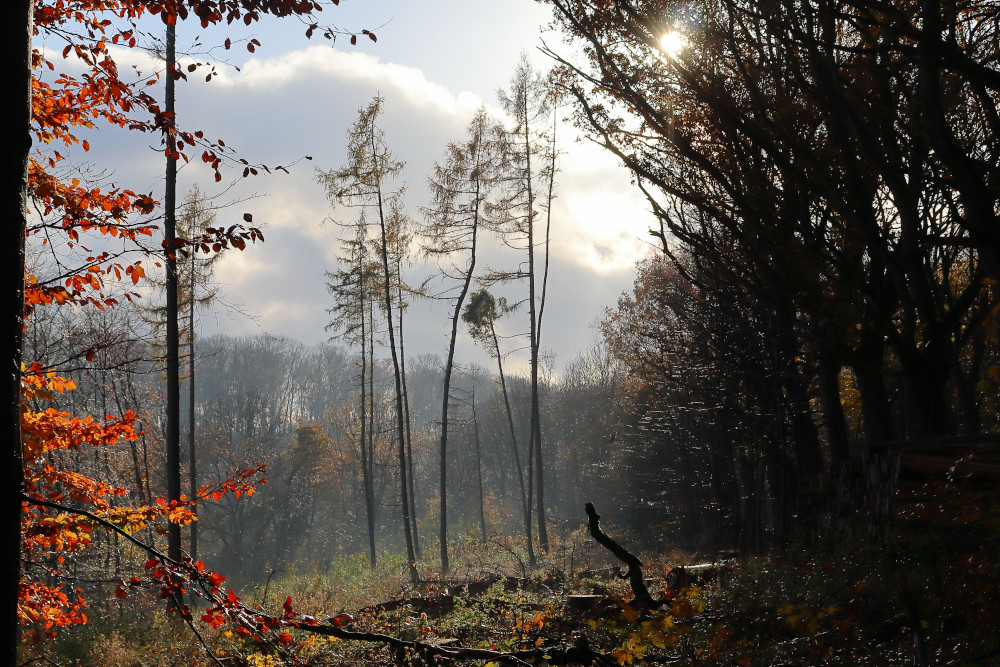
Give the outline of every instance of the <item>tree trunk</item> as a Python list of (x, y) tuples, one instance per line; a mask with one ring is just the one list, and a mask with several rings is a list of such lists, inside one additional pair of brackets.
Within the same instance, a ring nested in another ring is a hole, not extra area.
[(452, 321), (443, 387), (440, 451), (440, 549), (442, 570), (447, 571), (449, 567), (447, 545), (447, 451), (448, 417), (450, 398), (450, 386), (459, 321), (464, 303), (470, 287), (476, 264), (476, 245), (478, 226), (477, 222), (473, 224), (470, 259), (462, 289), (455, 304)]
[[(378, 210), (381, 235), (381, 254), (384, 283), (384, 302), (389, 340), (390, 354), (393, 366), (395, 389), (398, 458), (400, 481), (400, 498), (405, 541), (411, 581), (417, 581), (416, 561), (411, 531), (409, 497), (405, 439), (404, 410), (401, 371), (396, 345), (393, 318), (391, 277), (388, 256), (388, 236), (381, 192), (378, 193)], [(377, 155), (373, 144), (373, 155)]]
[(30, 63), (33, 3), (29, 0), (15, 0), (5, 14), (1, 52), (4, 61), (3, 88), (6, 93), (10, 121), (6, 128), (8, 147), (3, 153), (2, 180), (5, 193), (2, 198), (9, 235), (3, 246), (0, 268), (8, 294), (8, 314), (0, 345), (0, 358), (4, 366), (4, 400), (6, 417), (3, 457), (0, 467), (0, 491), (4, 504), (0, 512), (0, 623), (0, 664), (17, 665), (19, 623), (17, 609), (19, 599), (23, 473), (20, 422), (21, 396), (21, 368), (24, 319), (24, 286), (27, 195), (27, 166), (31, 143), (31, 72)]
[(370, 450), (366, 439), (371, 433), (367, 432), (368, 422), (368, 413), (372, 408), (366, 404), (366, 398), (368, 382), (368, 343), (366, 333), (366, 312), (364, 296), (365, 283), (363, 266), (359, 273), (359, 284), (361, 351), (360, 398), (360, 462), (362, 470), (363, 487), (369, 550), (370, 568), (375, 569), (376, 563), (375, 528), (373, 486), (373, 481), (371, 477)]
[[(198, 480), (197, 475), (196, 438), (196, 418), (195, 409), (196, 399), (195, 376), (195, 337), (194, 333), (195, 319), (194, 313), (195, 307), (195, 283), (196, 273), (195, 269), (196, 257), (192, 247), (190, 255), (191, 266), (189, 290), (188, 339), (189, 367), (189, 406), (189, 452), (190, 460), (189, 497), (192, 501), (197, 499)], [(198, 560), (198, 521), (191, 522), (190, 537), (190, 556), (194, 561)], [(192, 505), (191, 510), (197, 516), (198, 505)]]
[(534, 458), (536, 494), (539, 547), (544, 554), (548, 551), (548, 542), (544, 511), (544, 479), (538, 392), (538, 376), (539, 352), (534, 245), (534, 199), (532, 187), (531, 151), (528, 120), (526, 116), (523, 120), (526, 164), (528, 205), (527, 216), (528, 274), (529, 283), (530, 357), (531, 405), (529, 449)]
[(408, 392), (406, 381), (405, 351), (404, 340), (402, 280), (400, 262), (396, 262), (396, 277), (399, 288), (399, 348), (401, 372), (406, 440), (406, 449), (410, 502), (410, 516), (415, 556), (420, 557), (420, 547), (416, 516), (416, 502), (414, 484), (414, 471), (412, 445), (411, 420)]
[(849, 460), (850, 452), (848, 432), (840, 395), (840, 365), (831, 359), (829, 354), (820, 354), (818, 374), (820, 398), (827, 436), (831, 451), (831, 461), (834, 467), (840, 466)]
[[(167, 501), (180, 501), (181, 490), (179, 421), (179, 354), (176, 243), (176, 191), (177, 169), (176, 152), (175, 81), (172, 75), (176, 67), (175, 54), (175, 25), (168, 23), (166, 27), (166, 60), (167, 66), (165, 110), (168, 118), (166, 130), (167, 162), (166, 166), (164, 208), (166, 283), (166, 340), (167, 344), (166, 369), (167, 374), (166, 407), (166, 461)], [(171, 522), (168, 526), (168, 557), (181, 561), (181, 526)]]
[(483, 481), (482, 474), (481, 451), (478, 422), (476, 411), (475, 396), (474, 390), (472, 396), (472, 410), (474, 434), (474, 449), (476, 458), (479, 504), (479, 512), (481, 535), (482, 542), (485, 544), (487, 540), (487, 533), (485, 517)]
[(527, 494), (517, 441), (516, 432), (502, 365), (502, 360), (498, 340), (492, 321), (490, 325), (494, 348), (497, 357), (500, 382), (511, 439), (512, 450), (519, 484), (525, 528), (526, 547), (529, 557), (529, 564), (534, 566), (536, 562), (533, 546), (531, 511), (530, 499)]
[(368, 391), (368, 403), (367, 456), (366, 467), (369, 483), (367, 501), (369, 509), (368, 519), (370, 540), (370, 549), (372, 557), (372, 567), (375, 568), (375, 541), (376, 529), (379, 517), (376, 503), (374, 458), (375, 446), (375, 375), (376, 371), (375, 354), (375, 338), (374, 299), (368, 303)]

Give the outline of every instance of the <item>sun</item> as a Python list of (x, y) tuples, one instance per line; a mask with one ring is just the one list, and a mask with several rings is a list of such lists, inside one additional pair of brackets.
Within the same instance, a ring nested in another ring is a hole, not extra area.
[(687, 38), (681, 33), (675, 30), (671, 30), (661, 37), (661, 46), (666, 55), (670, 58), (674, 58), (678, 57), (680, 53), (688, 44)]

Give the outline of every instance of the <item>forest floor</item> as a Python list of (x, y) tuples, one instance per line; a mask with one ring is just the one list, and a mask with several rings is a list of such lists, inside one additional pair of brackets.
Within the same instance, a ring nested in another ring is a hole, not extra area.
[[(235, 667), (366, 665), (704, 665), (810, 666), (815, 665), (1000, 665), (1000, 509), (976, 495), (893, 520), (890, 531), (877, 539), (850, 537), (869, 533), (870, 525), (827, 531), (836, 537), (784, 543), (767, 555), (730, 559), (706, 558), (680, 552), (654, 554), (632, 547), (642, 563), (642, 579), (654, 604), (640, 605), (620, 561), (607, 542), (595, 542), (594, 526), (561, 530), (548, 554), (532, 567), (510, 538), (495, 536), (484, 542), (470, 536), (451, 546), (452, 568), (447, 575), (434, 573), (430, 562), (419, 563), (420, 581), (409, 581), (406, 564), (399, 556), (383, 556), (377, 568), (369, 568), (365, 558), (337, 554), (320, 571), (283, 573), (243, 593), (244, 603), (275, 614), (280, 607), (314, 615), (322, 627), (337, 624), (340, 638), (299, 629), (250, 638), (228, 623), (216, 629), (167, 621), (162, 602), (153, 595), (93, 601), (89, 624), (61, 630), (56, 640), (25, 648), (22, 665), (125, 667), (209, 665)], [(615, 536), (613, 526), (608, 533), (628, 548), (628, 536)]]
[(907, 530), (879, 543), (842, 539), (787, 545), (774, 555), (706, 562), (688, 554), (641, 554), (645, 583), (658, 606), (648, 609), (633, 603), (633, 593), (614, 560), (580, 528), (531, 568), (508, 542), (496, 537), (485, 545), (470, 538), (452, 549), (455, 566), (447, 576), (425, 574), (418, 584), (405, 580), (406, 564), (390, 556), (374, 571), (361, 558), (339, 557), (321, 573), (284, 575), (250, 595), (263, 608), (277, 607), (289, 596), (299, 608), (325, 618), (349, 611), (344, 629), (394, 641), (352, 641), (295, 630), (281, 643), (244, 638), (227, 626), (202, 631), (204, 645), (185, 627), (171, 627), (155, 604), (132, 600), (87, 625), (63, 631), (55, 642), (30, 649), (22, 664), (109, 666), (171, 665), (280, 666), (469, 664), (722, 665), (1000, 665), (1000, 550), (992, 520)]

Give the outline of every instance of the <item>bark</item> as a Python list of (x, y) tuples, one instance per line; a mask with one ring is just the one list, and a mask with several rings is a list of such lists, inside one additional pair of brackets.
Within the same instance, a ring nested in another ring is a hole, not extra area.
[[(167, 381), (166, 398), (166, 461), (167, 501), (180, 501), (181, 491), (179, 420), (179, 351), (177, 287), (176, 236), (176, 189), (177, 171), (175, 129), (176, 125), (175, 108), (175, 82), (171, 72), (176, 68), (175, 43), (175, 26), (169, 23), (166, 28), (166, 61), (167, 65), (165, 109), (168, 119), (166, 130), (167, 162), (166, 166), (164, 208), (166, 284), (166, 341), (167, 345), (166, 366)], [(181, 526), (171, 522), (168, 527), (168, 556), (178, 562), (181, 558)]]
[(24, 289), (26, 213), (27, 209), (27, 166), (31, 143), (31, 73), (30, 62), (33, 3), (29, 0), (16, 0), (6, 11), (0, 50), (3, 57), (3, 83), (9, 120), (5, 129), (8, 143), (2, 158), (3, 205), (10, 235), (4, 243), (0, 263), (4, 284), (9, 289), (7, 323), (3, 328), (0, 355), (4, 369), (4, 404), (6, 417), (3, 458), (0, 462), (0, 493), (4, 503), (0, 513), (0, 643), (0, 664), (17, 665), (18, 630), (19, 626), (17, 610), (20, 576), (21, 535), (20, 529), (23, 480), (20, 423), (21, 395), (20, 387), (24, 317)]
[[(190, 461), (189, 478), (189, 499), (196, 499), (198, 487), (196, 445), (196, 417), (195, 408), (196, 398), (195, 375), (195, 338), (194, 334), (195, 320), (194, 313), (196, 301), (195, 297), (196, 279), (196, 256), (192, 249), (190, 256), (190, 266), (188, 340), (189, 394), (188, 398), (189, 420), (188, 444)], [(198, 521), (191, 522), (190, 537), (190, 556), (194, 561), (198, 560)], [(190, 510), (197, 516), (198, 505), (193, 505)]]

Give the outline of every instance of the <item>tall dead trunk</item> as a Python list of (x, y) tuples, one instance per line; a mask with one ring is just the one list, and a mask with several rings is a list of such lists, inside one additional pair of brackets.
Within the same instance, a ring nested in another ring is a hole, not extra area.
[(409, 398), (406, 380), (406, 373), (403, 316), (404, 304), (401, 267), (402, 255), (396, 257), (396, 275), (399, 311), (399, 347), (405, 427), (406, 449), (410, 503), (410, 521), (415, 555), (419, 559), (420, 553), (419, 537), (416, 516), (416, 500), (414, 484), (414, 470), (412, 444), (412, 426), (411, 422)]
[[(188, 397), (189, 421), (188, 445), (190, 461), (189, 468), (189, 498), (193, 500), (197, 498), (197, 492), (198, 486), (196, 440), (196, 415), (195, 411), (196, 399), (195, 372), (195, 318), (194, 314), (196, 302), (195, 296), (196, 284), (196, 256), (192, 249), (190, 256), (190, 267), (188, 329), (188, 343), (189, 393)], [(198, 520), (191, 522), (190, 535), (190, 556), (194, 561), (198, 561)], [(193, 505), (190, 510), (197, 516), (197, 505)]]
[(484, 498), (484, 493), (481, 456), (481, 447), (478, 422), (475, 399), (475, 393), (473, 389), (472, 398), (472, 414), (474, 449), (476, 461), (477, 475), (477, 481), (479, 504), (479, 514), (481, 534), (481, 540), (485, 544), (487, 540), (487, 533), (485, 517)]
[[(388, 255), (388, 231), (382, 195), (380, 190), (377, 194), (378, 213), (381, 238), (380, 249), (384, 283), (384, 305), (388, 331), (390, 355), (392, 359), (395, 388), (397, 449), (400, 481), (400, 498), (405, 541), (411, 580), (417, 581), (416, 561), (411, 530), (409, 495), (405, 440), (404, 412), (401, 369), (396, 344), (393, 320), (393, 305), (391, 277)], [(377, 155), (373, 130), (371, 146), (373, 156)]]
[(443, 389), (440, 446), (440, 531), (439, 535), (442, 570), (447, 571), (449, 567), (447, 543), (447, 461), (448, 417), (450, 402), (450, 390), (458, 328), (458, 324), (474, 273), (476, 262), (476, 240), (478, 232), (478, 224), (473, 223), (471, 249), (469, 263), (461, 291), (456, 301), (452, 317), (448, 351), (445, 368)]
[[(177, 66), (175, 52), (176, 32), (174, 23), (167, 22), (166, 31), (166, 65), (167, 69), (165, 111), (167, 116), (166, 133), (166, 152), (167, 156), (165, 177), (164, 220), (165, 235), (164, 248), (166, 271), (166, 372), (167, 378), (166, 399), (166, 472), (168, 501), (180, 501), (181, 492), (180, 448), (179, 425), (179, 350), (177, 289), (176, 196), (177, 166), (176, 153), (175, 79), (173, 75)], [(168, 557), (181, 561), (181, 526), (171, 522), (168, 526)]]
[(520, 491), (525, 530), (526, 548), (528, 552), (530, 566), (535, 566), (536, 560), (533, 545), (530, 487), (530, 481), (526, 488), (511, 407), (503, 369), (498, 339), (494, 327), (491, 321), (490, 328), (498, 365), (498, 369), (502, 392), (511, 440), (511, 444)]
[(376, 559), (374, 501), (370, 446), (366, 438), (370, 439), (371, 433), (368, 421), (373, 410), (373, 406), (366, 405), (366, 398), (369, 372), (368, 343), (367, 339), (371, 334), (370, 330), (366, 336), (366, 309), (364, 295), (365, 284), (363, 267), (359, 272), (360, 331), (361, 343), (360, 408), (360, 455), (362, 471), (363, 487), (369, 550), (369, 563), (372, 570), (376, 568)]

